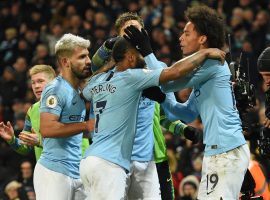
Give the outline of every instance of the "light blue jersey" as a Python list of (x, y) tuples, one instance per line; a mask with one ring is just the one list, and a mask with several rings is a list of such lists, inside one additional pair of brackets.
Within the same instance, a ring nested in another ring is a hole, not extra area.
[[(230, 79), (231, 75), (229, 68), (227, 64), (221, 65), (220, 61), (207, 59), (200, 68), (189, 75), (183, 78), (164, 84), (162, 87), (165, 92), (170, 92), (193, 87), (193, 91), (187, 103), (181, 107), (184, 109), (179, 109), (179, 118), (187, 122), (191, 121), (200, 115), (204, 126), (204, 144), (206, 144), (205, 151), (205, 155), (213, 155), (222, 153), (233, 149), (246, 143), (242, 131), (241, 122), (238, 111), (236, 107), (235, 100)], [(171, 107), (170, 111), (175, 112), (174, 107), (170, 105), (174, 104), (167, 101), (171, 98), (167, 98), (163, 105), (166, 110)], [(190, 111), (188, 116), (184, 113), (186, 108), (186, 111)]]
[[(145, 162), (153, 160), (154, 139), (153, 134), (153, 118), (155, 107), (155, 102), (147, 98), (141, 96), (138, 111), (137, 123), (136, 132), (132, 153), (131, 160), (134, 161), (138, 161)], [(101, 66), (104, 65), (105, 62), (110, 56), (111, 53), (103, 44), (97, 51), (93, 57), (91, 65), (92, 70), (95, 71)], [(160, 63), (160, 68), (164, 67), (167, 65), (164, 63)]]
[[(133, 147), (131, 160), (134, 161), (138, 161), (145, 162), (150, 161), (154, 159), (154, 140), (153, 125), (153, 121), (155, 106), (155, 101), (149, 99), (141, 96), (138, 111), (138, 113), (136, 131)], [(156, 61), (160, 64), (157, 66), (155, 66), (155, 69), (167, 67), (166, 64), (159, 61)]]
[(136, 133), (134, 141), (131, 160), (134, 161), (139, 161), (144, 162), (153, 160), (153, 155), (154, 151), (153, 150), (154, 144), (153, 123), (153, 118), (155, 106), (155, 101), (153, 101), (145, 97), (141, 97), (140, 100), (138, 111), (137, 124), (136, 129)]
[[(47, 112), (59, 116), (59, 121), (62, 123), (71, 123), (80, 122), (84, 121), (85, 115), (85, 104), (77, 91), (64, 79), (60, 75), (47, 85), (42, 94), (41, 102), (40, 113)], [(44, 138), (43, 143), (43, 151), (40, 158), (38, 162), (50, 170), (55, 171), (76, 179), (80, 178), (79, 171), (79, 166), (81, 158), (81, 153), (82, 133), (77, 133), (79, 134), (73, 136), (62, 138)]]
[(157, 70), (137, 69), (129, 69), (123, 72), (111, 71), (94, 76), (88, 83), (86, 87), (83, 91), (83, 94), (86, 99), (92, 102), (94, 108), (95, 120), (95, 131), (92, 140), (93, 142), (86, 152), (85, 157), (90, 156), (96, 156), (119, 165), (127, 170), (130, 169), (131, 156), (136, 129), (137, 117), (137, 112), (142, 90), (149, 87), (159, 85), (159, 77), (162, 69)]

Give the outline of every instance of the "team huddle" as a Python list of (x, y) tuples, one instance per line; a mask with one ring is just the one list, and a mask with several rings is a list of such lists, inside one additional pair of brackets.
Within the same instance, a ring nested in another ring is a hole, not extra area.
[[(56, 77), (52, 67), (45, 65), (36, 65), (30, 69), (30, 73), (33, 91), (38, 101), (28, 111), (23, 132), (16, 138), (10, 122), (0, 124), (0, 136), (6, 140), (16, 152), (23, 154), (34, 146), (37, 162), (34, 173), (34, 184), (37, 200), (79, 200), (86, 199), (90, 200), (151, 199), (155, 200), (162, 199), (166, 200), (175, 199), (168, 163), (164, 138), (160, 126), (160, 109), (164, 110), (169, 125), (173, 123), (173, 132), (182, 135), (191, 140), (196, 140), (197, 135), (193, 128), (179, 121), (191, 122), (200, 116), (204, 125), (203, 142), (205, 146), (201, 179), (198, 195), (198, 200), (238, 200), (244, 176), (248, 167), (250, 153), (242, 132), (241, 122), (236, 107), (230, 79), (231, 74), (225, 59), (225, 52), (220, 50), (224, 45), (225, 31), (223, 21), (215, 11), (205, 6), (189, 8), (185, 13), (188, 21), (179, 39), (184, 58), (169, 66), (157, 59), (152, 50), (149, 38), (141, 18), (136, 13), (122, 13), (114, 23), (119, 36), (106, 40), (90, 61), (89, 55), (90, 41), (70, 33), (62, 36), (55, 45), (55, 54), (61, 73)], [(186, 103), (177, 103), (173, 92), (192, 87), (192, 91)], [(85, 133), (91, 133), (92, 142), (90, 146)], [(91, 103), (89, 117), (86, 106)]]

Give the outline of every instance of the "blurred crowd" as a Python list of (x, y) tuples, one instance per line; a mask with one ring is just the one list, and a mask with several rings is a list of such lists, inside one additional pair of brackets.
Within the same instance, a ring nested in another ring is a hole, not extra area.
[[(136, 12), (143, 18), (146, 29), (150, 35), (153, 49), (158, 59), (169, 65), (182, 58), (178, 39), (185, 24), (184, 12), (188, 7), (199, 3), (203, 3), (217, 10), (224, 18), (228, 35), (226, 50), (231, 49), (231, 54), (228, 54), (228, 62), (239, 61), (245, 73), (249, 75), (251, 83), (255, 85), (258, 97), (262, 96), (263, 86), (257, 70), (256, 63), (258, 56), (270, 43), (270, 28), (269, 21), (270, 0), (205, 0), (199, 1), (189, 0), (78, 0), (0, 0), (0, 121), (11, 121), (14, 126), (17, 135), (24, 127), (24, 118), (27, 110), (35, 100), (27, 72), (30, 67), (37, 64), (44, 64), (51, 65), (57, 70), (57, 65), (54, 59), (54, 46), (57, 40), (65, 33), (71, 33), (82, 36), (91, 41), (90, 55), (91, 57), (107, 38), (115, 36), (114, 22), (118, 15), (126, 11)], [(175, 190), (175, 195), (179, 199), (187, 193), (192, 193), (195, 199), (201, 174), (203, 145), (192, 145), (189, 141), (165, 132), (165, 137), (167, 142), (168, 154)], [(33, 153), (27, 156), (17, 155), (0, 137), (0, 199), (35, 199), (33, 187), (32, 175), (35, 162)], [(257, 153), (256, 146), (251, 145), (254, 160), (258, 161), (262, 170), (270, 180), (269, 162), (260, 158)], [(187, 89), (176, 93), (177, 99), (181, 102), (185, 102), (191, 90)], [(199, 118), (191, 124), (202, 131), (203, 127)], [(261, 123), (264, 116), (260, 115)], [(242, 52), (241, 60), (238, 59)]]

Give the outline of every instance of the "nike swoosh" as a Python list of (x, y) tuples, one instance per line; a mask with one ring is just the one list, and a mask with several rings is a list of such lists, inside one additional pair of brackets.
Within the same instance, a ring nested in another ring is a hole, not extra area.
[(78, 102), (72, 102), (72, 105), (74, 105)]
[(138, 45), (136, 45), (136, 49), (140, 50), (138, 49), (140, 49)]
[(167, 182), (170, 182), (171, 181), (171, 177), (169, 180), (167, 177)]
[(211, 192), (207, 192), (207, 196), (208, 195), (213, 192), (215, 191), (209, 191)]

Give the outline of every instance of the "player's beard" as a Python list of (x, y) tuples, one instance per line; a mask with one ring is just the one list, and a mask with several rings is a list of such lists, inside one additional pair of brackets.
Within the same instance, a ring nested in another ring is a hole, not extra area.
[[(82, 80), (89, 77), (91, 75), (91, 71), (89, 67), (88, 69), (87, 66), (81, 71), (78, 70), (77, 67), (75, 67), (71, 62), (71, 70), (72, 72), (75, 76), (76, 77), (80, 80)], [(83, 71), (87, 68), (88, 72)]]

